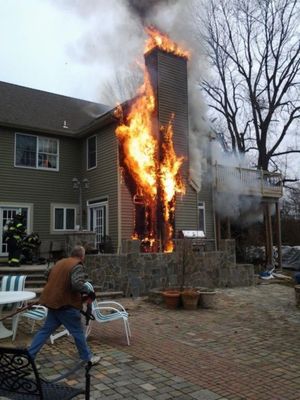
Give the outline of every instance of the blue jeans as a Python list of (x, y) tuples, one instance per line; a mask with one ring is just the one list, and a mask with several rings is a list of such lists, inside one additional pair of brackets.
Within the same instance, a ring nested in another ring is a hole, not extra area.
[(70, 306), (65, 308), (56, 310), (49, 308), (46, 320), (44, 324), (34, 337), (32, 342), (28, 350), (32, 358), (35, 358), (36, 355), (48, 339), (60, 325), (63, 325), (70, 333), (73, 337), (79, 354), (80, 359), (87, 361), (91, 360), (92, 354), (87, 344), (86, 340), (81, 323), (81, 315), (79, 310)]

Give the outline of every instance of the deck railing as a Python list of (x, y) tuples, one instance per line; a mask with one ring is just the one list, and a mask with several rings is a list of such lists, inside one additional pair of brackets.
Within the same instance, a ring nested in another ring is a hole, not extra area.
[(214, 169), (214, 181), (215, 189), (220, 192), (232, 192), (246, 195), (270, 197), (281, 197), (283, 193), (282, 182), (282, 176), (278, 173), (272, 173), (261, 170), (250, 169), (239, 167), (233, 167), (215, 164)]

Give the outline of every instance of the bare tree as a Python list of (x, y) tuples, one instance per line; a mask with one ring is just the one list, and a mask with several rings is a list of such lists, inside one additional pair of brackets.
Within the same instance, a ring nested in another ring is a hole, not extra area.
[(286, 194), (283, 203), (282, 208), (282, 212), (283, 216), (288, 216), (296, 219), (300, 219), (300, 186), (299, 181), (298, 183), (287, 189), (286, 190)]
[(138, 88), (142, 81), (143, 76), (140, 70), (138, 68), (128, 71), (120, 70), (115, 72), (112, 77), (110, 81), (109, 81), (101, 87), (101, 98), (103, 102), (112, 106), (123, 102), (136, 96)]
[(300, 154), (300, 148), (297, 144), (297, 130), (300, 126), (300, 41), (299, 12), (300, 4), (299, 0), (211, 0), (206, 9), (205, 19), (203, 16), (203, 9), (198, 9), (199, 13), (197, 20), (202, 22), (207, 53), (212, 68), (211, 76), (200, 84), (206, 94), (214, 116), (218, 115), (219, 123), (224, 125), (223, 141), (226, 145), (224, 150), (252, 154), (255, 167), (276, 172), (280, 168), (280, 161), (288, 156)]

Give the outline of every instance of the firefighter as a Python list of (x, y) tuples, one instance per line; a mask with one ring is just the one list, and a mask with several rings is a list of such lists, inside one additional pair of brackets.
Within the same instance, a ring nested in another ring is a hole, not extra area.
[(32, 232), (32, 233), (24, 237), (22, 241), (22, 256), (23, 254), (25, 264), (32, 264), (34, 256), (37, 256), (37, 252), (41, 243), (38, 233)]
[(8, 264), (12, 267), (16, 267), (20, 266), (20, 259), (22, 251), (22, 240), (25, 235), (26, 228), (25, 226), (24, 217), (21, 213), (17, 213), (12, 221), (9, 222), (5, 228), (4, 233), (4, 242), (7, 243), (8, 257)]

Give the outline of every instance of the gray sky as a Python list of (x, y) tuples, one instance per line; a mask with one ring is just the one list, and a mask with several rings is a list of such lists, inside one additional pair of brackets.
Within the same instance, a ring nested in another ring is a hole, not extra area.
[[(126, 7), (126, 0), (120, 0), (0, 0), (0, 49), (1, 53), (0, 74), (0, 80), (11, 83), (93, 101), (101, 101), (101, 95), (98, 88), (111, 74), (119, 58), (120, 66), (124, 61), (132, 62), (139, 52), (143, 51), (143, 38), (138, 34), (132, 42), (130, 51), (125, 52), (124, 40), (128, 39), (124, 33), (134, 36), (136, 25), (131, 23)], [(115, 34), (115, 30), (119, 30), (120, 35)]]

